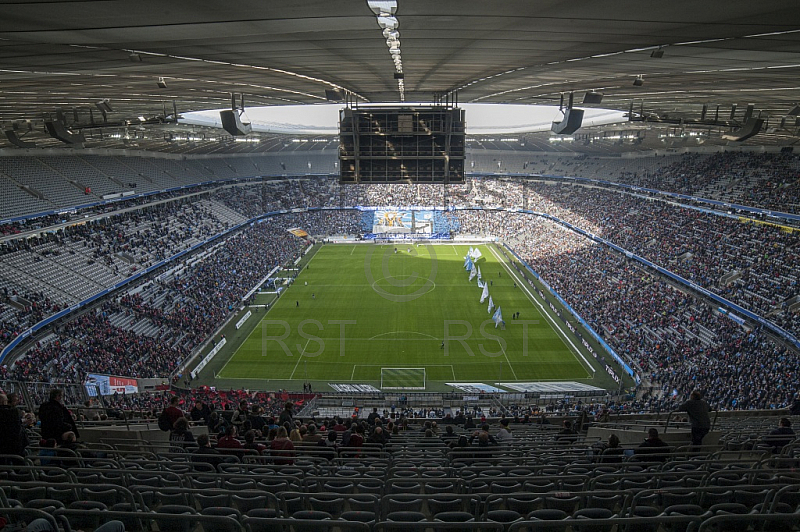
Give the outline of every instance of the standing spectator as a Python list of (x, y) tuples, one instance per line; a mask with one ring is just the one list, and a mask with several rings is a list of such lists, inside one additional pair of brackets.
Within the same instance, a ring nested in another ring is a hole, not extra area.
[(184, 413), (179, 407), (180, 398), (177, 396), (172, 396), (170, 400), (169, 406), (164, 409), (163, 413), (167, 418), (171, 427), (174, 427), (177, 420), (184, 417)]
[[(18, 410), (13, 406), (8, 403), (8, 399), (6, 395), (0, 393), (0, 428), (0, 454), (6, 454), (23, 456), (27, 445), (27, 439)], [(0, 459), (0, 463), (7, 463), (6, 459)]]
[(711, 424), (709, 414), (710, 408), (707, 402), (703, 399), (700, 390), (694, 390), (691, 394), (688, 400), (678, 407), (677, 411), (686, 412), (691, 426), (692, 444), (696, 451), (702, 444), (703, 438), (710, 432)]
[(278, 422), (279, 425), (283, 425), (288, 422), (291, 426), (293, 423), (293, 408), (294, 406), (292, 402), (286, 402), (283, 412), (280, 414)]
[(190, 412), (190, 417), (193, 422), (197, 423), (202, 422), (207, 425), (209, 425), (209, 421), (211, 414), (210, 408), (203, 401), (197, 400), (195, 405)]
[(373, 412), (369, 414), (367, 418), (367, 422), (371, 425), (375, 426), (375, 420), (380, 418), (380, 415), (378, 414), (378, 410), (377, 408), (373, 408)]
[(250, 422), (251, 428), (261, 434), (264, 432), (265, 425), (267, 427), (267, 422), (263, 415), (264, 409), (259, 405), (254, 404), (251, 408), (251, 412), (248, 418)]
[(41, 435), (43, 439), (54, 439), (59, 443), (63, 442), (62, 434), (72, 431), (79, 438), (79, 433), (74, 419), (69, 411), (62, 403), (64, 395), (62, 389), (52, 389), (49, 396), (49, 401), (42, 404), (39, 409), (39, 417), (41, 421)]

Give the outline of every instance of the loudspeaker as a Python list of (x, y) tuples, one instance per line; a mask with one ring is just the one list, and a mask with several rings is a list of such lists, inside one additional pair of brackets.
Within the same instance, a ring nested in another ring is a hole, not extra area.
[(167, 84), (164, 77), (159, 77), (157, 82), (157, 86), (160, 88), (167, 88)]
[(740, 129), (722, 135), (722, 139), (737, 142), (743, 141), (758, 134), (761, 130), (764, 123), (764, 120), (760, 118), (754, 118), (750, 117)]
[(225, 110), (220, 112), (223, 129), (233, 136), (237, 136), (249, 134), (252, 130), (251, 123), (242, 123), (239, 112), (235, 110)]
[(571, 134), (578, 130), (581, 126), (584, 113), (584, 110), (572, 108), (566, 110), (563, 120), (559, 122), (552, 122), (551, 130), (557, 134)]
[(325, 92), (326, 100), (334, 102), (342, 101), (344, 98), (343, 94), (338, 90), (330, 89), (326, 89)]
[(394, 75), (394, 79), (396, 80), (400, 80), (404, 79), (404, 73), (400, 72), (395, 72)]
[(84, 143), (85, 139), (82, 132), (74, 133), (66, 129), (65, 125), (60, 122), (50, 121), (46, 121), (45, 126), (47, 131), (50, 136), (65, 143), (74, 144)]
[(644, 82), (643, 78), (639, 77), (638, 77), (634, 79), (633, 84), (635, 86), (642, 86)]
[(585, 93), (583, 101), (584, 104), (601, 104), (603, 97), (603, 93), (592, 91), (590, 91)]
[(15, 132), (10, 130), (6, 130), (5, 134), (9, 142), (14, 145), (21, 148), (36, 148), (36, 144), (32, 142), (27, 142), (20, 139)]

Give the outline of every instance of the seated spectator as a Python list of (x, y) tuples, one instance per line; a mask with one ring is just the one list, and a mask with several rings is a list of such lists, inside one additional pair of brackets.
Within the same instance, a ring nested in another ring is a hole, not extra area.
[(260, 455), (266, 448), (266, 446), (262, 444), (255, 441), (256, 437), (256, 431), (251, 429), (246, 432), (244, 437), (245, 439), (245, 443), (243, 447), (246, 449), (254, 450)]
[(233, 454), (240, 457), (244, 454), (243, 452), (244, 446), (236, 437), (238, 432), (235, 425), (229, 425), (226, 430), (225, 435), (217, 440), (217, 449), (223, 453), (229, 454)]
[(294, 445), (288, 437), (285, 427), (281, 426), (278, 429), (276, 438), (270, 443), (270, 453), (273, 458), (273, 463), (276, 465), (292, 465), (294, 462)]
[(500, 420), (501, 427), (498, 432), (497, 438), (498, 442), (505, 444), (511, 443), (513, 439), (513, 435), (511, 430), (509, 427), (509, 419), (505, 418)]
[(317, 432), (317, 426), (313, 423), (309, 423), (307, 426), (307, 430), (306, 434), (302, 438), (302, 442), (313, 444), (317, 444), (323, 440), (323, 436)]
[(200, 434), (197, 439), (198, 449), (191, 455), (191, 461), (195, 463), (205, 463), (211, 465), (216, 469), (218, 465), (224, 462), (224, 458), (220, 454), (218, 450), (214, 449), (211, 445), (209, 436), (206, 434)]
[(650, 461), (665, 462), (669, 456), (670, 446), (659, 437), (658, 429), (652, 428), (648, 429), (648, 438), (643, 441), (635, 450), (634, 454), (640, 461)]
[(189, 422), (184, 416), (175, 421), (173, 428), (170, 432), (169, 440), (170, 444), (170, 452), (181, 453), (186, 451), (187, 444), (193, 444), (195, 441), (193, 434), (189, 429)]
[(332, 461), (336, 457), (338, 448), (337, 440), (338, 438), (338, 432), (332, 430), (327, 432), (327, 438), (320, 440), (317, 445), (322, 451), (319, 455)]
[(791, 427), (791, 421), (787, 418), (781, 418), (779, 422), (778, 428), (774, 429), (767, 435), (763, 437), (763, 443), (770, 447), (771, 451), (774, 453), (780, 453), (783, 448), (793, 442), (796, 436), (794, 431)]
[(571, 420), (565, 419), (562, 424), (562, 429), (557, 433), (556, 438), (556, 442), (569, 445), (575, 443), (578, 439), (578, 435), (575, 430), (574, 431)]
[(624, 455), (624, 450), (620, 445), (620, 438), (614, 434), (611, 434), (608, 439), (607, 443), (603, 444), (600, 450), (600, 455), (598, 461), (600, 463), (622, 463)]

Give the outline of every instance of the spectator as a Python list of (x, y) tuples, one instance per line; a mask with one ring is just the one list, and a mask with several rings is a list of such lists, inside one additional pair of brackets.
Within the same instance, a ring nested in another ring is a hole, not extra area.
[(273, 458), (273, 463), (276, 465), (292, 465), (294, 462), (294, 446), (292, 442), (288, 437), (285, 427), (281, 426), (278, 429), (276, 438), (270, 443), (270, 453)]
[(177, 420), (184, 417), (183, 411), (179, 408), (180, 400), (179, 396), (172, 396), (170, 399), (169, 406), (164, 409), (163, 414), (167, 419), (171, 427), (174, 427)]
[(500, 420), (501, 428), (499, 429), (497, 438), (498, 442), (505, 444), (510, 444), (513, 440), (513, 435), (511, 430), (509, 427), (509, 419), (505, 418)]
[(767, 435), (763, 437), (763, 443), (767, 445), (774, 454), (780, 453), (783, 448), (793, 442), (796, 436), (794, 431), (791, 427), (792, 423), (789, 419), (784, 417), (780, 419), (778, 427), (774, 429)]
[(602, 446), (600, 450), (600, 455), (598, 461), (600, 463), (622, 463), (624, 455), (624, 450), (620, 445), (620, 438), (614, 434), (611, 434), (608, 439), (607, 443)]
[(563, 444), (573, 444), (578, 441), (578, 433), (574, 430), (571, 420), (565, 419), (562, 424), (562, 429), (557, 433), (556, 438), (556, 442)]
[(224, 462), (224, 457), (221, 456), (218, 450), (212, 448), (208, 434), (200, 434), (197, 439), (198, 449), (191, 455), (191, 461), (194, 463), (203, 463), (211, 465), (216, 470), (218, 465)]
[(687, 413), (691, 427), (692, 444), (696, 451), (702, 446), (703, 439), (710, 430), (711, 426), (711, 422), (709, 416), (710, 408), (707, 402), (703, 400), (702, 394), (699, 390), (695, 390), (690, 394), (690, 399), (683, 403), (677, 410)]
[(286, 423), (293, 424), (293, 410), (294, 404), (290, 402), (286, 402), (283, 412), (280, 414), (278, 422), (279, 425), (283, 425)]
[(52, 389), (50, 393), (50, 400), (39, 407), (39, 417), (41, 421), (41, 435), (43, 439), (54, 439), (58, 442), (64, 442), (62, 436), (67, 432), (71, 432), (77, 437), (79, 434), (75, 421), (67, 408), (62, 404), (64, 393), (62, 389)]
[(669, 455), (669, 445), (662, 440), (659, 436), (658, 430), (651, 427), (648, 431), (648, 438), (643, 441), (635, 451), (635, 456), (640, 460), (661, 462), (665, 462)]
[(209, 421), (211, 416), (211, 412), (209, 407), (202, 401), (198, 400), (190, 412), (190, 418), (193, 422), (198, 423), (202, 423), (209, 426)]
[(245, 442), (243, 448), (256, 451), (259, 455), (263, 453), (264, 450), (266, 450), (266, 446), (260, 443), (256, 442), (256, 430), (249, 430), (244, 434)]
[[(24, 456), (28, 441), (19, 412), (14, 406), (8, 404), (8, 397), (4, 394), (0, 393), (0, 428), (0, 454), (4, 454)], [(6, 463), (11, 466), (9, 459), (1, 458), (0, 464)]]
[(189, 421), (184, 417), (180, 417), (175, 422), (169, 436), (170, 446), (170, 452), (177, 453), (185, 452), (187, 444), (193, 444), (195, 441), (193, 434), (189, 429)]

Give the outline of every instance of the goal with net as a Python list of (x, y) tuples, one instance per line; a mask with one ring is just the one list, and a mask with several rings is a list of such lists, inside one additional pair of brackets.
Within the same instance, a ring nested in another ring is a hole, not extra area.
[(389, 368), (381, 367), (381, 389), (392, 390), (424, 390), (426, 386), (426, 373), (425, 368)]

